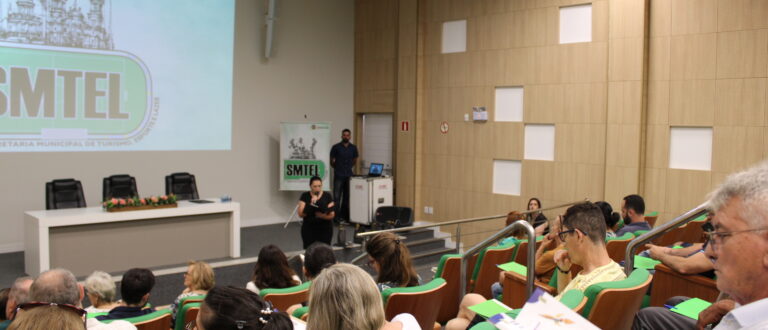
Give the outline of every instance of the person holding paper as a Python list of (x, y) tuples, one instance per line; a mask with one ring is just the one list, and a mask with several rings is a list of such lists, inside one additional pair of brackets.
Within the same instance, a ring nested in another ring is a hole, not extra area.
[(333, 196), (323, 190), (322, 181), (320, 177), (315, 176), (310, 179), (310, 191), (306, 192), (302, 194), (298, 203), (298, 215), (303, 218), (301, 230), (301, 234), (303, 242), (303, 248), (305, 249), (314, 242), (319, 241), (330, 245), (333, 235), (333, 226), (332, 221), (335, 217)]

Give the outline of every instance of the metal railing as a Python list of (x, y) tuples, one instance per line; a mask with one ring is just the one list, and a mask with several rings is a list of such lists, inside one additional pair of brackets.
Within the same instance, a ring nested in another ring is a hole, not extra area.
[(706, 203), (702, 203), (702, 204), (686, 212), (672, 220), (639, 236), (631, 241), (626, 248), (624, 271), (628, 275), (633, 271), (634, 257), (635, 251), (637, 247), (645, 244), (654, 239), (675, 228), (683, 225), (702, 215), (707, 213)]
[(528, 241), (528, 247), (527, 256), (529, 261), (527, 268), (526, 301), (533, 291), (533, 286), (535, 277), (535, 254), (536, 246), (535, 241), (536, 239), (533, 226), (527, 220), (518, 220), (507, 226), (505, 228), (472, 247), (463, 254), (461, 258), (460, 269), (460, 301), (466, 290), (467, 279), (466, 268), (467, 259), (473, 255), (494, 244), (499, 240), (506, 237), (514, 231), (521, 228), (526, 230)]
[[(534, 262), (536, 249), (534, 228), (527, 220), (518, 220), (502, 229), (471, 248), (461, 255), (460, 275), (460, 300), (466, 291), (466, 263), (468, 258), (486, 248), (501, 239), (506, 237), (517, 229), (524, 228), (527, 233), (529, 242), (527, 251), (529, 263), (527, 270), (527, 297), (533, 292), (535, 276)], [(501, 218), (506, 218), (507, 214), (473, 218), (454, 220), (445, 222), (398, 228), (389, 229), (365, 232), (356, 234), (356, 236), (365, 238), (371, 236), (381, 233), (390, 232), (394, 233), (451, 225), (456, 225), (456, 251), (461, 254), (461, 225), (467, 223), (496, 219)], [(585, 199), (541, 209), (518, 212), (518, 215), (526, 215), (532, 213), (557, 209), (574, 205), (578, 203), (589, 201), (586, 197)], [(354, 264), (366, 257), (367, 253), (364, 252), (350, 262)], [(365, 251), (365, 240), (360, 248)]]

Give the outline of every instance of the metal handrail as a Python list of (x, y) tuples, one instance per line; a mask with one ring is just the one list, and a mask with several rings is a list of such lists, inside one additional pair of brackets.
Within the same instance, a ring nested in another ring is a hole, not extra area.
[[(386, 232), (396, 232), (409, 231), (419, 229), (458, 224), (461, 224), (473, 222), (507, 217), (507, 214), (482, 217), (462, 219), (438, 223), (433, 223), (416, 226), (412, 226), (397, 228), (374, 231), (370, 231), (356, 234), (357, 237), (364, 237)], [(584, 200), (562, 204), (550, 207), (533, 210), (529, 210), (518, 212), (519, 215), (523, 215), (555, 209), (561, 208), (590, 200), (586, 197)]]
[(461, 299), (466, 291), (466, 263), (468, 258), (474, 254), (479, 253), (482, 249), (486, 248), (516, 230), (522, 227), (526, 230), (528, 238), (528, 263), (527, 270), (526, 301), (533, 291), (533, 285), (535, 277), (535, 251), (536, 247), (535, 242), (535, 235), (533, 226), (527, 220), (518, 220), (498, 232), (472, 247), (463, 254), (461, 258), (460, 269), (460, 283), (459, 299)]
[(625, 256), (625, 262), (624, 271), (628, 276), (633, 270), (634, 259), (633, 257), (638, 246), (643, 245), (650, 241), (675, 228), (687, 223), (696, 218), (708, 212), (707, 203), (703, 203), (698, 206), (689, 210), (672, 220), (658, 227), (653, 229), (630, 241), (626, 249)]

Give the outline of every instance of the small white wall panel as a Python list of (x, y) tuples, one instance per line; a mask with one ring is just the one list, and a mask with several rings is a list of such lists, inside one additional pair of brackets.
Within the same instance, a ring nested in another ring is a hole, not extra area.
[(676, 169), (703, 170), (707, 171), (711, 170), (713, 130), (711, 127), (670, 127), (670, 142), (669, 167)]
[(498, 194), (512, 195), (519, 196), (521, 189), (521, 161), (507, 160), (494, 160), (493, 177), (493, 193)]
[(443, 23), (442, 36), (442, 53), (451, 53), (466, 52), (466, 40), (467, 36), (466, 27), (467, 20), (459, 20), (455, 21), (448, 21)]
[(580, 5), (561, 7), (560, 10), (559, 31), (560, 39), (560, 44), (587, 42), (592, 42), (592, 4), (584, 4)]
[(522, 122), (523, 118), (524, 92), (524, 88), (520, 86), (515, 87), (497, 87), (495, 90), (495, 113), (494, 117), (495, 121), (506, 122)]
[(524, 151), (524, 158), (530, 160), (539, 160), (554, 161), (555, 151), (555, 124), (525, 124)]

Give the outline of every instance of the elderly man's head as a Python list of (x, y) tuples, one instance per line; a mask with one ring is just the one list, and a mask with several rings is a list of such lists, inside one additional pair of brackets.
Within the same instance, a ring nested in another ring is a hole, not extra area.
[(768, 162), (764, 162), (748, 170), (730, 175), (721, 186), (712, 193), (707, 205), (714, 213), (712, 220), (714, 231), (706, 254), (713, 259), (717, 280), (717, 285), (720, 291), (730, 294), (738, 303), (745, 304), (768, 297), (768, 287), (755, 284), (768, 282)]
[(79, 305), (83, 296), (82, 290), (73, 274), (69, 271), (65, 269), (53, 269), (42, 273), (32, 284), (30, 290), (30, 298), (32, 301), (47, 302), (61, 304)]
[(29, 293), (30, 287), (33, 282), (33, 278), (29, 277), (21, 277), (16, 279), (13, 285), (10, 290), (5, 312), (7, 320), (13, 318), (14, 312), (17, 306), (24, 303), (29, 302)]

